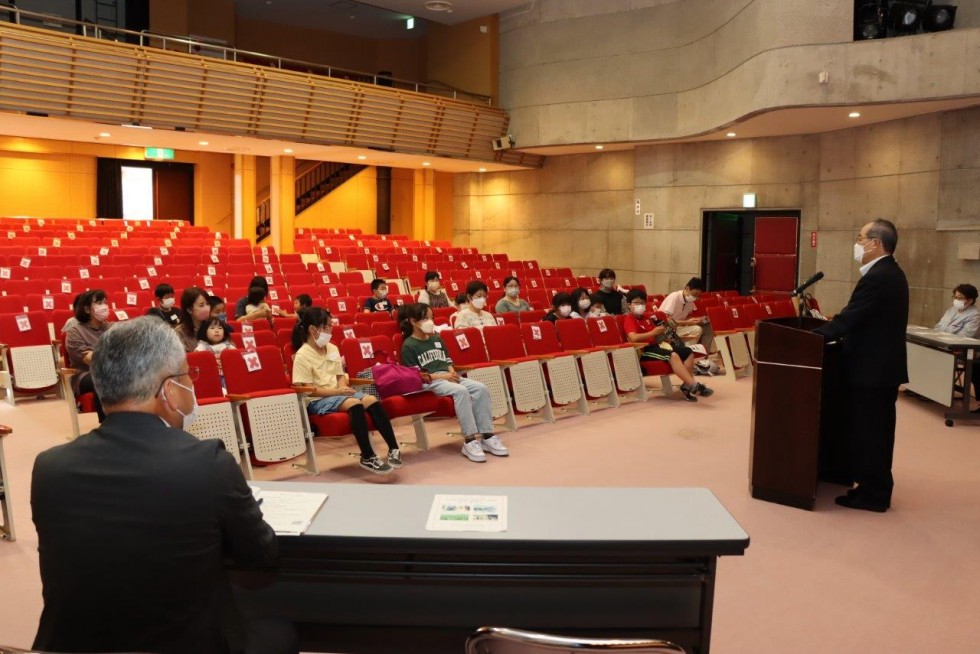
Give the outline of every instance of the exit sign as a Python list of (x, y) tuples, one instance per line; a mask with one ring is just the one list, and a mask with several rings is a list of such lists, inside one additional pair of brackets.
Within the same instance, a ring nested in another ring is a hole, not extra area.
[(174, 150), (171, 148), (165, 148), (147, 147), (145, 150), (144, 159), (165, 160), (174, 160)]

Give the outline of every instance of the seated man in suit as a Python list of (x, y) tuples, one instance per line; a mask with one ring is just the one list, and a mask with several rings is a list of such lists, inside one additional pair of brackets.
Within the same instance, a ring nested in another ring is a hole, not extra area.
[[(277, 560), (277, 543), (237, 465), (218, 440), (200, 440), (184, 431), (193, 421), (197, 404), (192, 383), (197, 371), (189, 369), (182, 344), (173, 329), (158, 318), (149, 316), (119, 323), (94, 348), (91, 371), (107, 417), (96, 430), (39, 454), (34, 465), (31, 502), (37, 532), (44, 605), (34, 649), (64, 652), (154, 651), (164, 654), (297, 651), (294, 634), (289, 624), (254, 623), (243, 626), (236, 614), (224, 560), (247, 566), (269, 566)], [(282, 645), (273, 649), (255, 644), (270, 639)]]

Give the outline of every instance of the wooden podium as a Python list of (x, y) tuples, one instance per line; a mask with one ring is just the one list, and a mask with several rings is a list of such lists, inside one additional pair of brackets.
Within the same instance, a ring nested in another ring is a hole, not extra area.
[(750, 489), (753, 498), (810, 510), (814, 508), (818, 480), (841, 484), (851, 484), (847, 453), (847, 426), (842, 382), (839, 370), (839, 347), (825, 344), (824, 338), (811, 331), (825, 323), (821, 320), (795, 317), (760, 320), (756, 328), (756, 364), (753, 381), (753, 405), (751, 434)]

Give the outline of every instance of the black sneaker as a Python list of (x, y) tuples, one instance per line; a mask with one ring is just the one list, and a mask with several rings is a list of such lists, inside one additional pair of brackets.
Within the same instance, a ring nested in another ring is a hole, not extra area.
[(389, 450), (387, 461), (388, 465), (392, 468), (398, 468), (402, 467), (403, 463), (400, 454), (400, 450), (397, 448)]
[(686, 384), (682, 384), (680, 387), (681, 392), (684, 399), (690, 402), (697, 402), (697, 397), (695, 397), (694, 390), (692, 387), (688, 387)]
[(692, 390), (693, 394), (703, 397), (709, 397), (713, 395), (714, 391), (701, 383), (697, 383)]
[(371, 458), (367, 459), (362, 458), (360, 461), (360, 466), (364, 469), (376, 474), (385, 475), (393, 472), (393, 467), (376, 456), (372, 456)]

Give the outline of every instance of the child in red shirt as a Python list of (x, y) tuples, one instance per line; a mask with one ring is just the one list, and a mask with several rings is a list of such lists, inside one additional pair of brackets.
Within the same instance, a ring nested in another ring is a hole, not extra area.
[(631, 343), (645, 342), (650, 343), (641, 352), (641, 358), (645, 359), (669, 362), (673, 373), (682, 380), (681, 391), (687, 401), (696, 402), (698, 396), (707, 397), (713, 394), (713, 390), (695, 380), (693, 375), (694, 361), (693, 352), (689, 347), (679, 346), (669, 350), (660, 346), (667, 328), (662, 323), (656, 324), (654, 320), (644, 317), (647, 309), (647, 293), (640, 289), (632, 289), (627, 293), (626, 298), (630, 311), (624, 319), (624, 332)]

